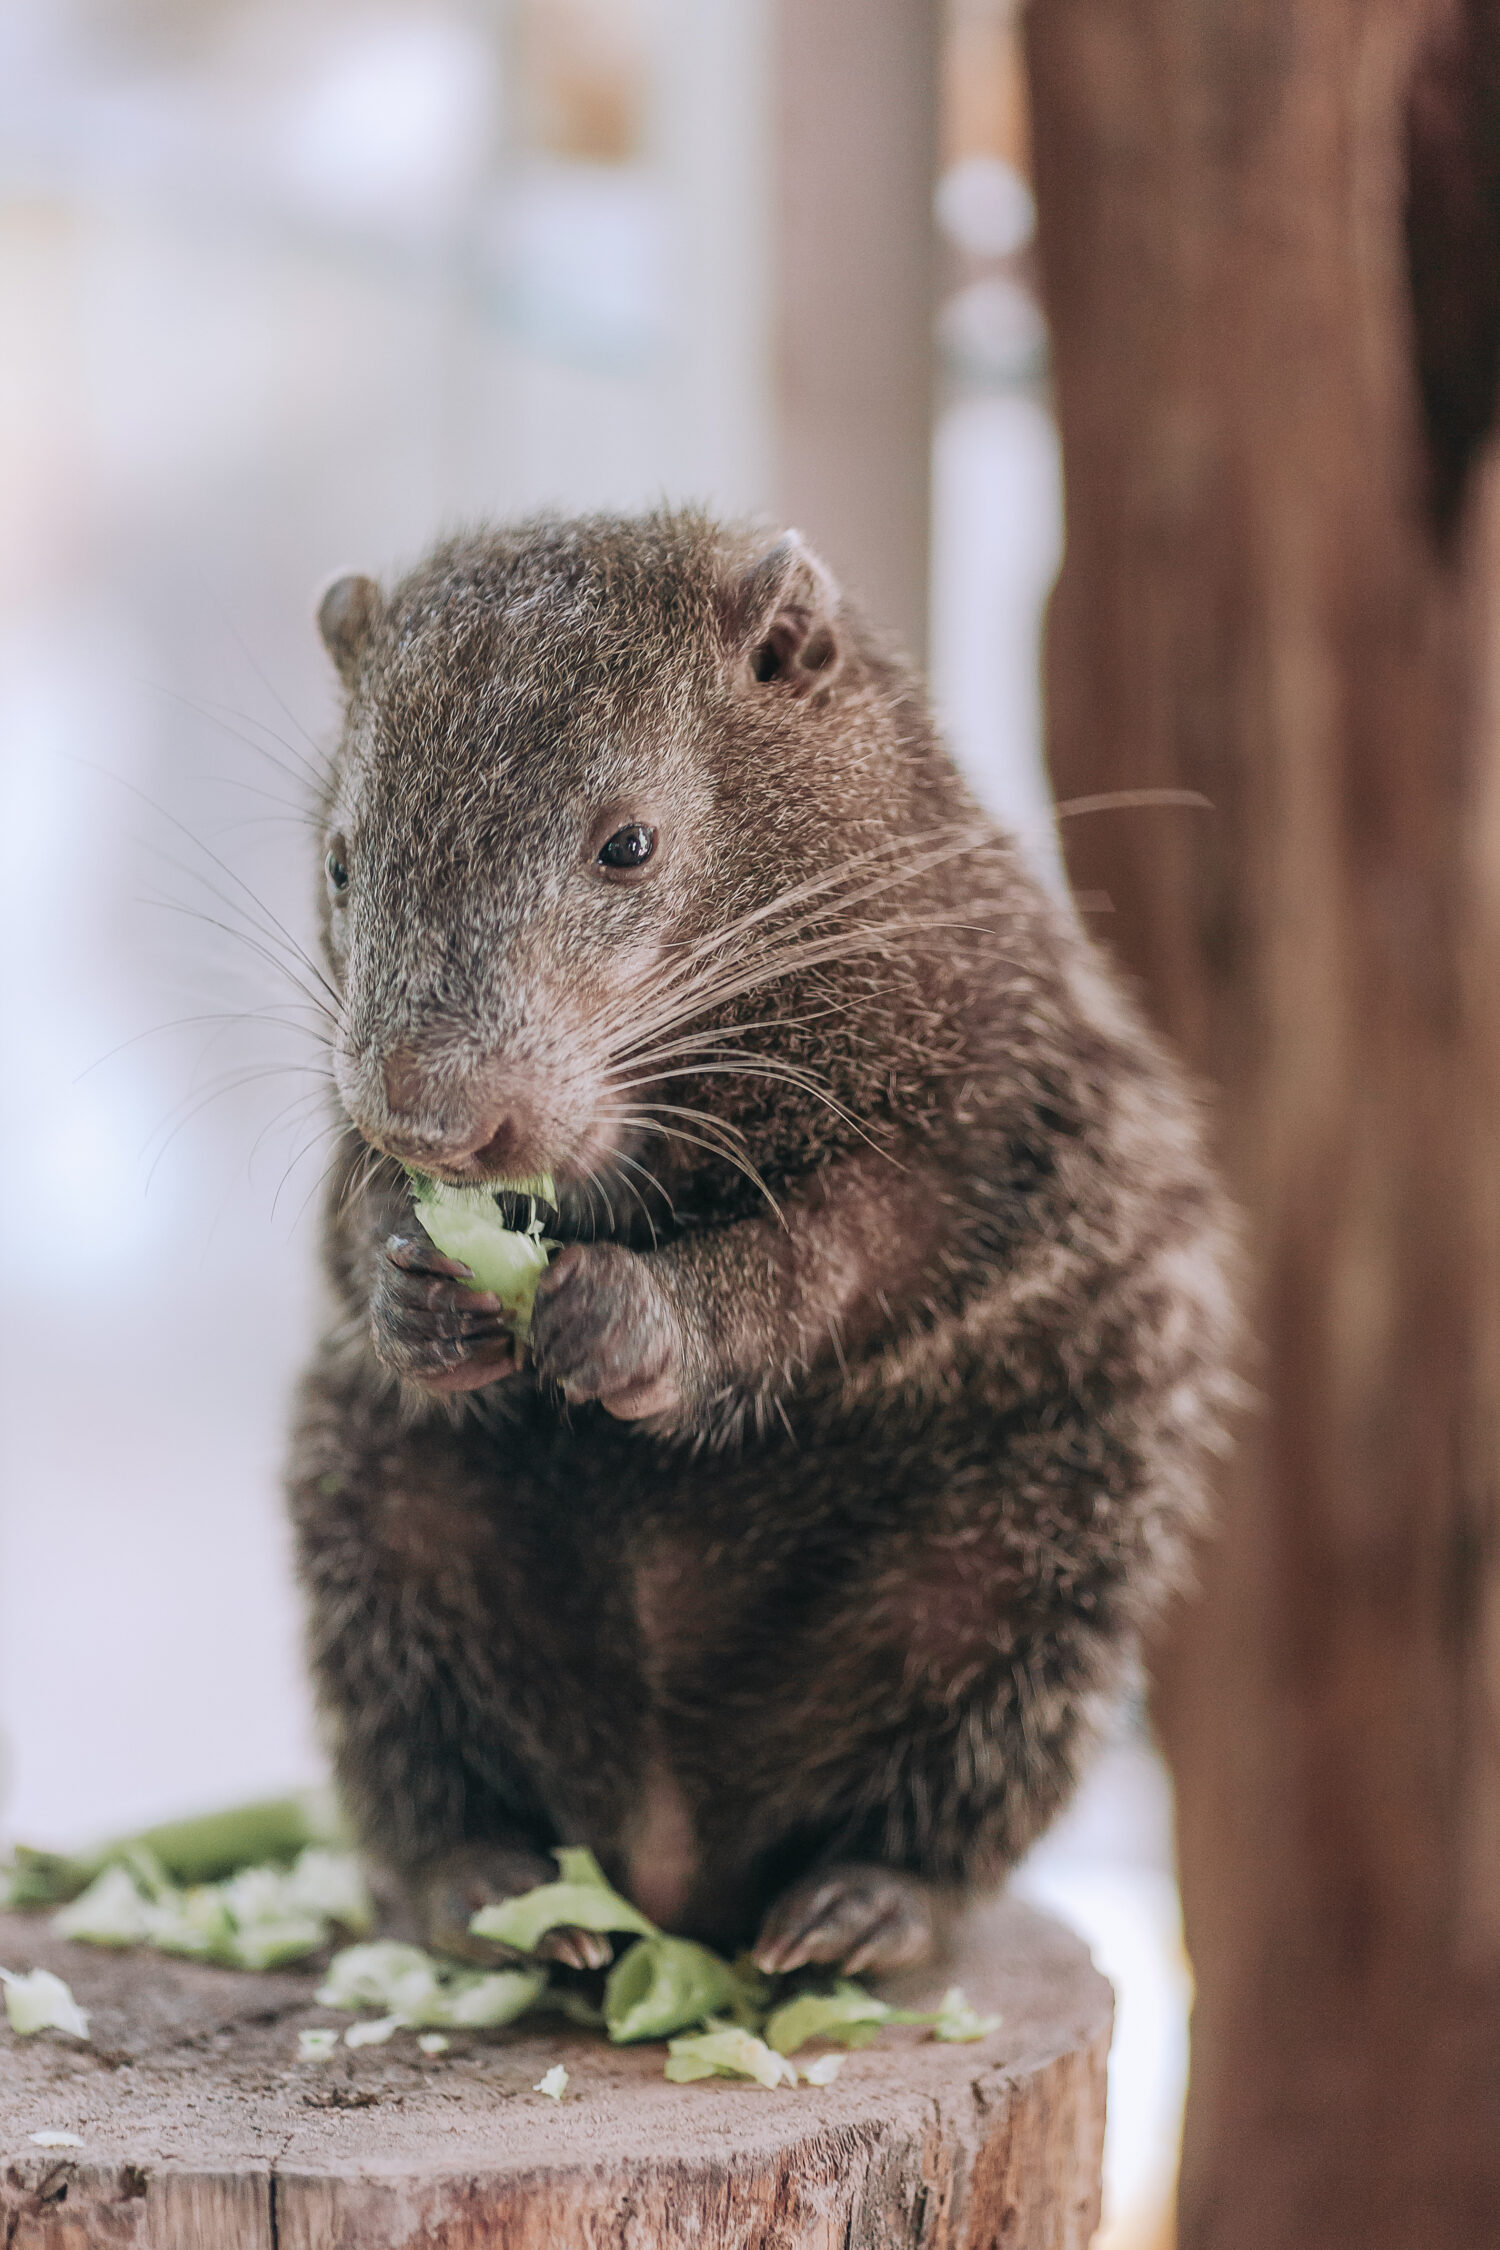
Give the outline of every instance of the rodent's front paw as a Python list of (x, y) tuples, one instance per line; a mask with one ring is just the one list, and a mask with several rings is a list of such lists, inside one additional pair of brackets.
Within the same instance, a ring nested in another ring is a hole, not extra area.
[(377, 1355), (390, 1370), (440, 1394), (474, 1389), (517, 1373), (518, 1365), (514, 1342), (496, 1297), (464, 1285), (467, 1268), (444, 1256), (423, 1236), (394, 1235), (387, 1240), (378, 1258), (370, 1309), (371, 1335)]
[(853, 1862), (818, 1870), (790, 1886), (770, 1907), (752, 1952), (755, 1962), (766, 1974), (785, 1974), (809, 1965), (841, 1969), (846, 1974), (883, 1974), (927, 1958), (933, 1943), (932, 1903), (927, 1886), (911, 1875), (877, 1865)]
[(664, 1289), (642, 1255), (609, 1244), (567, 1247), (554, 1259), (538, 1285), (531, 1321), (530, 1346), (539, 1374), (559, 1385), (570, 1401), (596, 1400), (619, 1419), (636, 1420), (673, 1416), (681, 1405), (683, 1388), (683, 1347), (679, 1318)]
[[(492, 1967), (525, 1959), (512, 1949), (475, 1936), (468, 1927), (473, 1916), (481, 1908), (557, 1880), (557, 1868), (551, 1858), (521, 1845), (496, 1842), (463, 1845), (421, 1874), (411, 1885), (412, 1901), (425, 1943), (441, 1953)], [(613, 1949), (607, 1936), (569, 1926), (547, 1931), (537, 1948), (537, 1955), (574, 1969), (595, 1970), (609, 1965)]]

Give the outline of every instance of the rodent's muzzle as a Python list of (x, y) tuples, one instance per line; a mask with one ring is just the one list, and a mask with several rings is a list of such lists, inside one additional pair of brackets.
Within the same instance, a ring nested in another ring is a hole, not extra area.
[(351, 1119), (366, 1140), (404, 1163), (450, 1181), (464, 1183), (522, 1179), (547, 1173), (557, 1160), (556, 1126), (549, 1131), (544, 1104), (521, 1065), (508, 1068), (492, 1059), (476, 1063), (400, 1044), (381, 1057), (368, 1053), (339, 1073), (340, 1090)]

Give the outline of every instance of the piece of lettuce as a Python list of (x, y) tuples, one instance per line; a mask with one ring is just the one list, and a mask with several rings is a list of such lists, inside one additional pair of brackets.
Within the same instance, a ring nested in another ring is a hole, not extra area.
[(539, 1999), (546, 1985), (545, 1971), (526, 1969), (507, 1969), (489, 1972), (463, 1968), (438, 1960), (414, 1944), (385, 1940), (347, 1948), (335, 1955), (316, 1997), (321, 2004), (350, 2011), (369, 2006), (395, 2017), (402, 2025), (423, 2028), (489, 2028), (513, 2022)]
[(522, 1344), (527, 1337), (536, 1287), (556, 1245), (545, 1237), (538, 1204), (555, 1204), (555, 1187), (550, 1177), (504, 1185), (509, 1193), (531, 1196), (531, 1222), (523, 1232), (507, 1227), (491, 1188), (451, 1186), (409, 1169), (414, 1211), (419, 1222), (439, 1251), (470, 1268), (473, 1289), (490, 1292), (499, 1299), (507, 1323)]
[(945, 2042), (965, 2042), (979, 2040), (1000, 2027), (1002, 2019), (999, 2014), (981, 2015), (970, 2005), (961, 1987), (953, 1986), (945, 1993), (937, 2011), (930, 2019), (934, 2039)]
[(312, 1790), (296, 1795), (244, 1804), (110, 1840), (86, 1853), (72, 1857), (16, 1844), (8, 1864), (0, 1870), (0, 1907), (22, 1908), (64, 1904), (78, 1897), (109, 1864), (139, 1864), (143, 1856), (170, 1884), (191, 1885), (220, 1880), (247, 1866), (290, 1861), (310, 1847), (332, 1847), (347, 1855), (349, 1839), (328, 1791)]
[(81, 1895), (53, 1916), (61, 1936), (110, 1947), (146, 1943), (162, 1951), (253, 1970), (268, 1970), (305, 1958), (328, 1941), (332, 1924), (356, 1934), (371, 1927), (373, 1912), (356, 1857), (314, 1846), (304, 1849), (292, 1867), (249, 1866), (221, 1881), (180, 1888), (169, 1880), (154, 1852), (140, 1840), (121, 1847), (125, 1857), (104, 1869)]
[(658, 1934), (638, 1939), (611, 1968), (605, 1987), (603, 2013), (610, 2040), (617, 2044), (664, 2038), (695, 2026), (733, 2006), (741, 1993), (734, 1967), (694, 1941)]
[(752, 2033), (737, 2026), (714, 2024), (703, 2032), (672, 2038), (663, 2074), (672, 2083), (687, 2083), (713, 2076), (749, 2079), (771, 2090), (781, 2085), (795, 2086), (798, 2076), (797, 2067)]
[(805, 1992), (782, 2004), (770, 2014), (763, 2032), (768, 2045), (784, 2055), (793, 2055), (811, 2039), (824, 2039), (855, 2050), (870, 2044), (893, 2015), (891, 2007), (849, 1980), (842, 1980), (827, 1993)]
[(468, 1927), (476, 1935), (525, 1953), (533, 1953), (542, 1936), (557, 1927), (575, 1927), (603, 1933), (634, 1933), (646, 1938), (659, 1936), (655, 1926), (631, 1903), (611, 1888), (590, 1852), (575, 1847), (555, 1851), (561, 1879), (477, 1910)]
[(83, 2041), (90, 2037), (88, 2014), (78, 2005), (66, 1981), (42, 1967), (23, 1974), (0, 1968), (0, 1982), (3, 1986), (6, 2012), (11, 2026), (18, 2036), (31, 2036), (45, 2029), (56, 2029)]

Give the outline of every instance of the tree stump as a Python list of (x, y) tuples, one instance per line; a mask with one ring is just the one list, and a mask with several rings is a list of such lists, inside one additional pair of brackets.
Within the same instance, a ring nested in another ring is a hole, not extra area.
[[(916, 2030), (886, 2030), (878, 2046), (850, 2056), (834, 2085), (768, 2092), (748, 2082), (665, 2083), (661, 2046), (617, 2049), (550, 2016), (493, 2034), (453, 2034), (449, 2053), (423, 2057), (411, 2032), (313, 2064), (297, 2060), (299, 2028), (351, 2021), (314, 2003), (314, 1974), (248, 1975), (144, 1953), (112, 1954), (56, 1939), (41, 1916), (0, 1916), (0, 1962), (63, 1974), (93, 2021), (88, 2046), (48, 2033), (21, 2042), (0, 2027), (0, 2236), (9, 2250), (478, 2250), (480, 2244), (512, 2250), (672, 2250), (886, 2250), (1087, 2250), (1098, 2216), (1111, 1994), (1077, 1938), (1018, 1902), (1002, 1899), (971, 1915), (944, 1961), (881, 1987), (904, 2005), (928, 2005), (954, 1980), (1003, 2026), (975, 2045), (940, 2045)], [(532, 2089), (560, 2061), (571, 2081), (560, 2104)], [(34, 2133), (76, 2132), (79, 2148), (37, 2146)]]

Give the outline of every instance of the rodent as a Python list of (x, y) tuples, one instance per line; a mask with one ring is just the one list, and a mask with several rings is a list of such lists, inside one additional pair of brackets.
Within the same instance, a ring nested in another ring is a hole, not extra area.
[[(876, 1972), (923, 1956), (949, 1905), (1004, 1873), (1064, 1802), (1142, 1627), (1181, 1578), (1232, 1391), (1231, 1227), (1204, 1148), (1197, 1102), (1082, 929), (975, 804), (939, 739), (920, 685), (798, 537), (669, 511), (481, 529), (439, 546), (388, 594), (362, 576), (338, 580), (319, 611), (348, 705), (326, 792), (322, 923), (343, 1140), (327, 1203), (326, 1264), (338, 1306), (303, 1389), (290, 1481), (315, 1676), (349, 1813), (429, 1942), (463, 1950), (472, 1907), (550, 1876), (552, 1846), (582, 1843), (658, 1922), (785, 1971), (815, 1963)], [(565, 1243), (541, 1281), (524, 1363), (494, 1310), (420, 1237), (400, 1162), (458, 1181), (555, 1175)], [(595, 1936), (558, 1932), (548, 1949), (577, 1968), (608, 1957)]]

